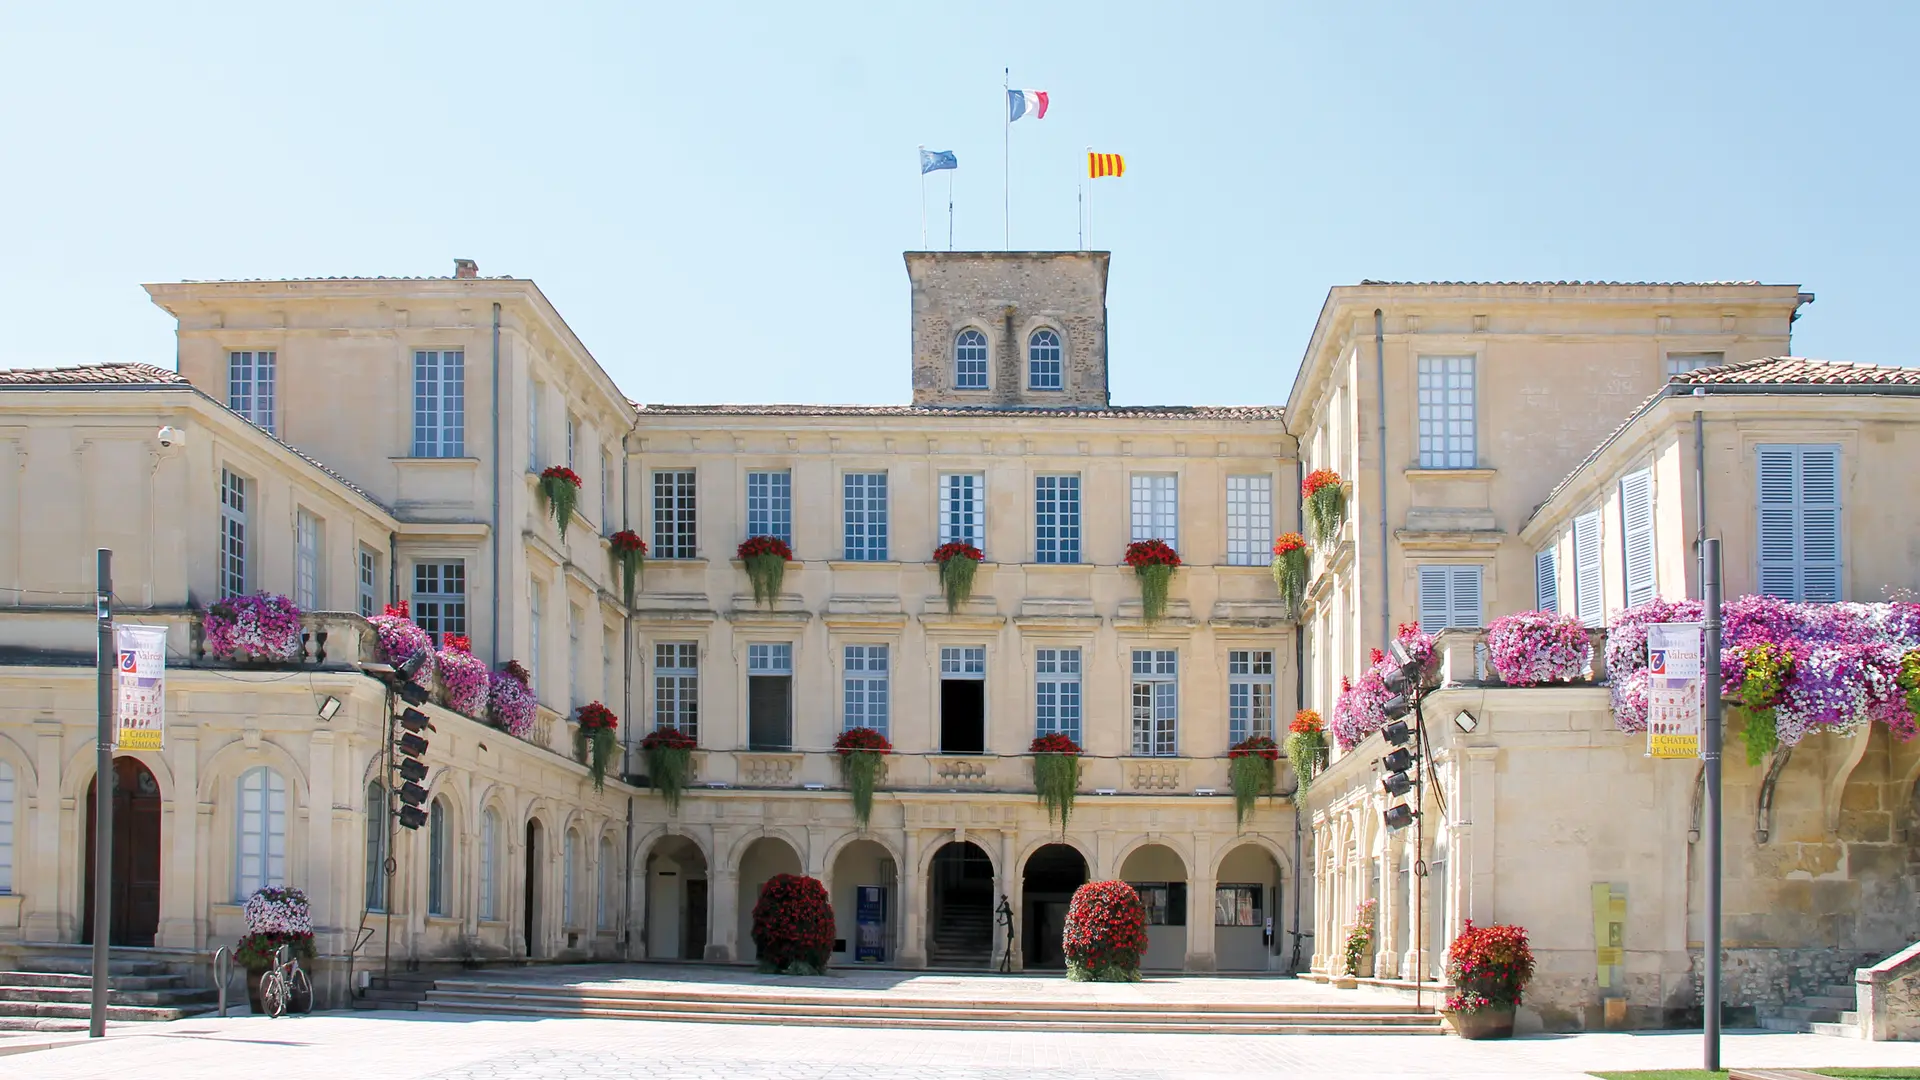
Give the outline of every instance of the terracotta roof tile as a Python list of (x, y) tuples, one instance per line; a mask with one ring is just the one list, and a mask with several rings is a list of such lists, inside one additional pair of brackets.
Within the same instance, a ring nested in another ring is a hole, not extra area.
[(1697, 369), (1677, 376), (1671, 381), (1692, 385), (1738, 384), (1750, 385), (1920, 385), (1920, 368), (1891, 366), (1842, 361), (1833, 361), (1796, 357), (1769, 357)]
[(132, 363), (128, 364), (104, 364), (46, 368), (0, 369), (0, 385), (29, 386), (74, 386), (185, 385), (187, 380), (174, 371), (147, 364)]
[(1755, 280), (1733, 281), (1664, 282), (1642, 281), (1564, 280), (1518, 281), (1418, 281), (1363, 279), (1359, 284), (1363, 286), (1496, 287), (1542, 287), (1559, 286), (1582, 287), (1703, 287), (1758, 286), (1764, 283)]
[(883, 416), (961, 418), (973, 416), (1000, 418), (1031, 417), (1100, 419), (1145, 419), (1275, 421), (1283, 419), (1282, 406), (1180, 406), (1030, 407), (937, 405), (819, 405), (815, 404), (715, 405), (679, 405), (645, 404), (636, 406), (642, 418), (652, 415), (674, 415), (836, 417)]

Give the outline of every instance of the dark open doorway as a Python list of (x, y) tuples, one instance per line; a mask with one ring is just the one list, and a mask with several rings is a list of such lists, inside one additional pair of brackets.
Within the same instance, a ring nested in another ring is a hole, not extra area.
[[(159, 908), (161, 857), (160, 796), (154, 775), (137, 759), (122, 756), (113, 761), (111, 921), (107, 934), (110, 945), (152, 947), (156, 940)], [(96, 786), (90, 782), (86, 797), (87, 817), (84, 904), (82, 923), (82, 943), (93, 942), (95, 902)]]
[(1062, 939), (1067, 913), (1074, 891), (1088, 880), (1087, 864), (1079, 851), (1068, 844), (1049, 844), (1038, 849), (1027, 861), (1023, 881), (1023, 965), (1024, 969), (1065, 968)]
[(936, 967), (987, 967), (991, 961), (994, 866), (984, 851), (972, 842), (948, 843), (936, 853), (929, 871), (929, 963)]
[(941, 684), (941, 752), (953, 754), (978, 754), (985, 752), (985, 682), (977, 679), (942, 679)]
[(542, 829), (538, 820), (529, 820), (526, 827), (526, 862), (524, 880), (523, 927), (529, 959), (543, 954), (543, 945), (540, 938), (541, 920), (541, 878), (540, 867), (544, 857)]

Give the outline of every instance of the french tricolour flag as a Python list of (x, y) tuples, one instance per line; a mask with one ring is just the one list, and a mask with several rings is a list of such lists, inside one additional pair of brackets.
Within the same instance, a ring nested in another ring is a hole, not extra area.
[(1030, 114), (1036, 119), (1042, 119), (1046, 116), (1049, 100), (1048, 92), (1028, 89), (1020, 90), (1008, 89), (1007, 93), (1008, 99), (1008, 122), (1016, 121)]

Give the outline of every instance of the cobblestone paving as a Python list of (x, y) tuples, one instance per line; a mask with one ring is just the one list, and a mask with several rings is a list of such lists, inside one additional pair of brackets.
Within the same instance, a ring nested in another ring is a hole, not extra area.
[[(1701, 1043), (1697, 1033), (1551, 1035), (1482, 1044), (1431, 1036), (1220, 1036), (892, 1030), (561, 1019), (472, 1019), (409, 1013), (335, 1014), (272, 1021), (264, 1018), (195, 1019), (118, 1031), (102, 1042), (0, 1057), (0, 1080), (87, 1080), (133, 1076), (203, 1080), (328, 1077), (356, 1080), (589, 1080), (670, 1076), (683, 1080), (1058, 1080), (1094, 1076), (1123, 1080), (1253, 1080), (1271, 1076), (1581, 1079), (1588, 1069), (1696, 1067)], [(1727, 1036), (1725, 1056), (1729, 1064), (1779, 1066), (1913, 1064), (1913, 1044), (1873, 1044), (1806, 1035), (1741, 1033)]]

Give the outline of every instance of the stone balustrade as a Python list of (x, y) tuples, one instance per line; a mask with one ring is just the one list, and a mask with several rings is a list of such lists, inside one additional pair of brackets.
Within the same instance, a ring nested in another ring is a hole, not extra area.
[[(1441, 686), (1501, 685), (1491, 666), (1487, 644), (1488, 631), (1483, 628), (1442, 630), (1435, 638), (1436, 664), (1435, 669)], [(1591, 651), (1591, 663), (1585, 674), (1585, 680), (1597, 683), (1605, 680), (1606, 632), (1604, 628), (1588, 629)]]

